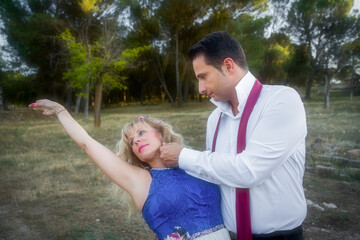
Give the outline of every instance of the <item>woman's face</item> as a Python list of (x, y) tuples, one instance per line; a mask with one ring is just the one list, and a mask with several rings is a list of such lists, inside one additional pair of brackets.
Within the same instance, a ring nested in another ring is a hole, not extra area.
[(160, 160), (160, 154), (159, 149), (162, 144), (162, 140), (161, 133), (153, 128), (149, 125), (144, 123), (139, 123), (133, 127), (131, 132), (128, 137), (129, 139), (129, 143), (131, 147), (133, 152), (141, 161), (146, 163), (152, 166), (152, 162)]

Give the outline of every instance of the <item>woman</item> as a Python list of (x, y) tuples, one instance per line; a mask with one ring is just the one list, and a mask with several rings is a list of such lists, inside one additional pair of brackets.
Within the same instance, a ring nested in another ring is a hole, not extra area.
[(76, 122), (63, 106), (55, 102), (44, 99), (28, 106), (43, 111), (43, 115), (56, 115), (69, 136), (82, 148), (93, 162), (114, 182), (129, 193), (138, 209), (140, 210), (149, 227), (153, 230), (159, 239), (188, 239), (209, 240), (230, 239), (229, 235), (223, 224), (220, 207), (220, 194), (218, 186), (195, 178), (187, 174), (182, 170), (177, 168), (172, 169), (166, 168), (160, 158), (159, 148), (163, 143), (172, 142), (182, 143), (181, 136), (173, 132), (171, 126), (163, 122), (142, 117), (135, 121), (129, 123), (123, 128), (122, 137), (119, 143), (120, 147), (120, 156), (118, 156), (89, 136), (85, 130)]

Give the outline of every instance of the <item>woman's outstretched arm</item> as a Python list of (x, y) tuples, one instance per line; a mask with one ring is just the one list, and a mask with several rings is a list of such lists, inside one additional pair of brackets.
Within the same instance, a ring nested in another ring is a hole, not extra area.
[(132, 197), (139, 209), (141, 209), (147, 197), (147, 196), (151, 181), (151, 176), (149, 172), (141, 168), (129, 164), (121, 159), (113, 152), (92, 138), (85, 130), (70, 114), (62, 105), (52, 101), (44, 99), (45, 100), (39, 100), (28, 106), (43, 111), (43, 115), (56, 115), (69, 136), (75, 141), (80, 148), (84, 150), (91, 160), (113, 181), (129, 193)]

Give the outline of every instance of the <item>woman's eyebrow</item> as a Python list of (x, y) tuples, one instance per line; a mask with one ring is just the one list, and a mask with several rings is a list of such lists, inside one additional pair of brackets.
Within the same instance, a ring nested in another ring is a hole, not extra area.
[[(141, 131), (143, 129), (138, 128), (140, 129), (137, 129), (134, 135), (138, 134), (140, 130)], [(132, 136), (128, 139), (131, 140), (135, 137)]]

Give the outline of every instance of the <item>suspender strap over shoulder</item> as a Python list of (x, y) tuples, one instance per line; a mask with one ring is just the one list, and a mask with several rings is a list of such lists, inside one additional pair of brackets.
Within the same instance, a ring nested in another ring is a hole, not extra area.
[[(237, 234), (237, 240), (251, 240), (252, 238), (251, 224), (250, 211), (250, 205), (249, 188), (236, 188), (236, 212)], [(248, 98), (243, 112), (241, 117), (238, 131), (237, 142), (237, 153), (241, 153), (245, 149), (246, 145), (246, 130), (248, 121), (250, 116), (259, 96), (262, 89), (262, 85), (257, 79), (253, 86)], [(219, 118), (216, 128), (213, 140), (212, 151), (215, 152), (216, 142), (220, 123), (222, 114), (221, 112)]]

